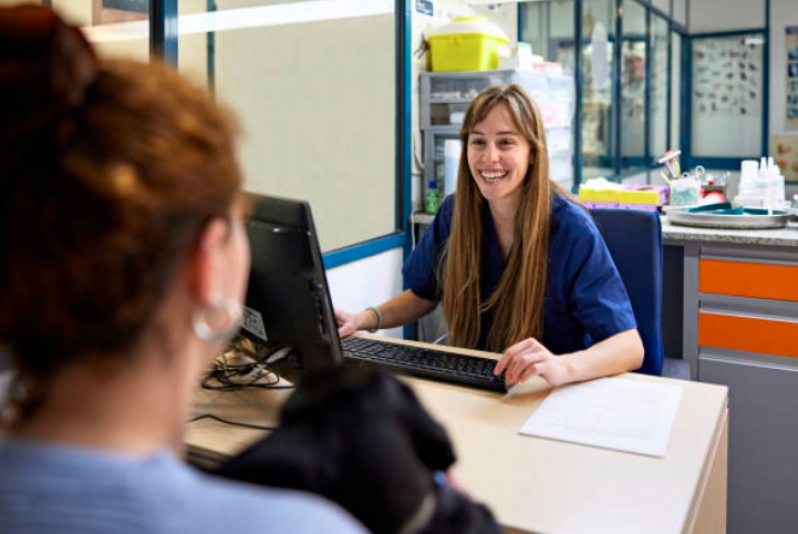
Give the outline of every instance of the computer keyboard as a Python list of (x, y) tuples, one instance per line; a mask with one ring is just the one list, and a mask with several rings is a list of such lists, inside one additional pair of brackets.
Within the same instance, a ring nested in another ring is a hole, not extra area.
[(459, 384), (489, 390), (506, 391), (504, 378), (493, 375), (496, 360), (416, 347), (374, 339), (350, 337), (342, 341), (342, 345), (345, 361), (358, 362), (382, 368), (389, 371)]

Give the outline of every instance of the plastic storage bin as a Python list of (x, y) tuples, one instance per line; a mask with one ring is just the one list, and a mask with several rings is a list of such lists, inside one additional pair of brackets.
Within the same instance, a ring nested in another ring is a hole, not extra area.
[(479, 71), (499, 69), (499, 47), (509, 43), (508, 39), (498, 27), (479, 17), (458, 17), (429, 37), (432, 71), (439, 72)]

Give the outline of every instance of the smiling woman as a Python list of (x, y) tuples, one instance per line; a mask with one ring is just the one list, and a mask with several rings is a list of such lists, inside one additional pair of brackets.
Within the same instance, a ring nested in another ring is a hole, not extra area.
[(639, 368), (644, 353), (629, 300), (607, 248), (589, 214), (550, 179), (546, 137), (539, 109), (527, 92), (517, 84), (486, 89), (469, 104), (460, 134), (462, 147), (456, 194), (448, 197), (402, 270), (409, 289), (378, 307), (379, 313), (369, 310), (353, 315), (337, 310), (340, 335), (346, 336), (359, 329), (375, 328), (380, 315), (385, 328), (421, 318), (441, 300), (452, 345), (505, 353), (495, 370), (511, 384), (539, 375), (555, 385), (609, 375)]

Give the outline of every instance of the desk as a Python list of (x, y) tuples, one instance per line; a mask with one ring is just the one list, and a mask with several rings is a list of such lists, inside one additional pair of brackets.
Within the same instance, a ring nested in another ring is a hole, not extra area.
[[(725, 533), (727, 441), (727, 391), (726, 387), (682, 381), (684, 390), (665, 458), (658, 459), (517, 434), (519, 429), (550, 391), (541, 379), (526, 395), (507, 399), (500, 394), (418, 379), (407, 379), (429, 411), (447, 427), (457, 452), (456, 474), (475, 499), (487, 503), (508, 531), (547, 534), (630, 534)], [(202, 391), (198, 392), (196, 412), (212, 413), (232, 420), (274, 425), (279, 404), (291, 392), (254, 390), (235, 392)], [(190, 424), (187, 435), (190, 456), (218, 460), (241, 450), (262, 436), (262, 432), (225, 425), (207, 419)], [(664, 379), (626, 373), (625, 379), (651, 381)], [(423, 343), (403, 342), (421, 347)]]

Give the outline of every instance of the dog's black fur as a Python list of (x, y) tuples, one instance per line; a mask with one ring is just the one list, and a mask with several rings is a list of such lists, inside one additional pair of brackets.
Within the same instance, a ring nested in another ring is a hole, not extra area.
[(362, 522), (373, 534), (396, 534), (418, 513), (425, 498), (434, 495), (436, 504), (432, 517), (416, 532), (433, 533), (492, 534), (502, 532), (487, 508), (434, 481), (434, 471), (445, 471), (455, 462), (455, 455), (445, 430), (429, 415), (409, 388), (387, 374), (340, 369), (305, 377), (283, 408), (280, 428), (224, 465), (216, 474), (226, 477), (271, 486), (297, 489), (319, 494), (340, 504)]

